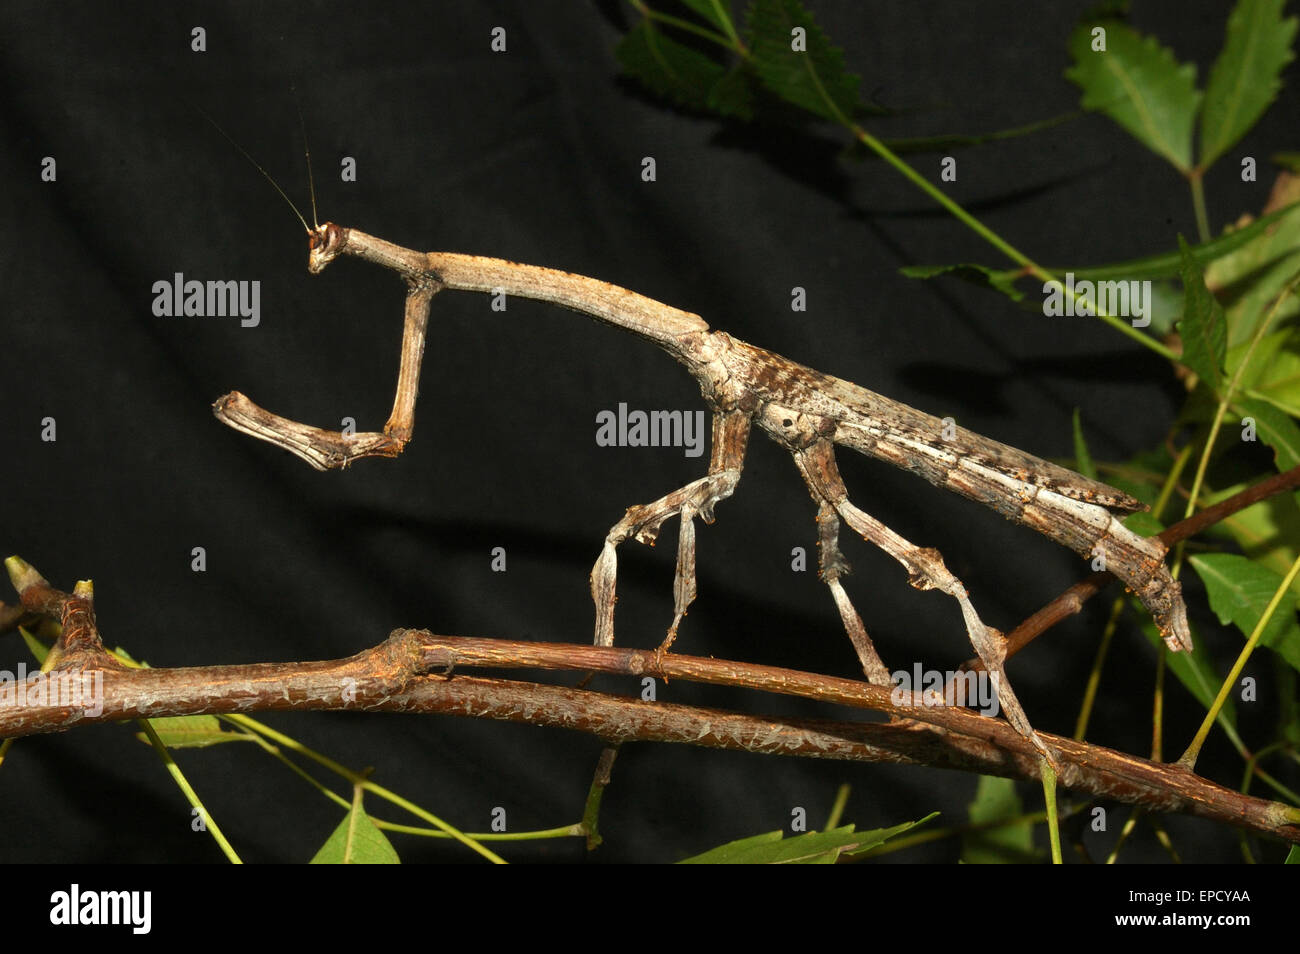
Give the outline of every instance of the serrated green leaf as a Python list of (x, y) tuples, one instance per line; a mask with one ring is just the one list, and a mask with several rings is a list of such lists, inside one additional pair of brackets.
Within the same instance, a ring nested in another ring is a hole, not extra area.
[(43, 665), (48, 655), (49, 648), (26, 629), (25, 627), (19, 626), (19, 631), (21, 636), (28, 648), (32, 653), (39, 665)]
[(1273, 101), (1281, 85), (1279, 76), (1283, 68), (1293, 57), (1290, 47), (1296, 33), (1297, 21), (1294, 17), (1283, 19), (1282, 12), (1285, 0), (1239, 0), (1228, 19), (1225, 44), (1210, 73), (1201, 117), (1199, 167), (1206, 169), (1249, 130)]
[(859, 847), (860, 841), (852, 824), (824, 832), (811, 832), (784, 838), (781, 831), (770, 832), (730, 842), (699, 855), (684, 859), (680, 864), (754, 864), (823, 863), (828, 859), (833, 862), (843, 850)]
[[(1038, 855), (1033, 843), (1033, 823), (1026, 822), (967, 832), (962, 837), (961, 861), (970, 864), (1022, 863), (1035, 860)], [(1024, 814), (1024, 807), (1012, 780), (993, 776), (980, 776), (975, 797), (968, 809), (968, 818), (973, 825), (1000, 821)]]
[(1004, 294), (1012, 300), (1018, 302), (1025, 298), (1025, 294), (1015, 287), (1015, 282), (1020, 272), (998, 270), (977, 264), (962, 263), (942, 265), (916, 265), (900, 268), (900, 273), (907, 277), (927, 279), (941, 275), (949, 274), (979, 286), (996, 290)]
[(1300, 465), (1300, 428), (1293, 419), (1275, 407), (1262, 401), (1248, 398), (1234, 401), (1234, 407), (1242, 417), (1250, 417), (1254, 420), (1257, 436), (1273, 449), (1275, 456), (1275, 464), (1280, 473)]
[[(859, 107), (858, 92), (859, 78), (844, 68), (842, 51), (830, 43), (810, 13), (796, 0), (754, 0), (748, 11), (750, 62), (753, 69), (766, 88), (779, 97), (814, 114), (833, 121), (841, 121), (852, 117)], [(804, 30), (804, 51), (792, 50), (792, 33), (797, 28)]]
[(1206, 286), (1203, 271), (1192, 255), (1184, 239), (1179, 235), (1179, 244), (1183, 259), (1180, 271), (1184, 286), (1184, 300), (1183, 317), (1176, 326), (1183, 343), (1182, 361), (1190, 368), (1214, 391), (1219, 390), (1226, 351), (1226, 325), (1222, 307)]
[[(1075, 65), (1064, 74), (1084, 91), (1081, 104), (1087, 110), (1101, 110), (1146, 146), (1165, 158), (1183, 173), (1191, 169), (1192, 128), (1201, 96), (1195, 87), (1195, 67), (1191, 64), (1179, 64), (1170, 50), (1161, 46), (1154, 37), (1143, 37), (1118, 20), (1083, 23), (1071, 35), (1068, 46)], [(1093, 27), (1105, 30), (1106, 51), (1093, 51)]]
[[(169, 748), (201, 748), (228, 742), (243, 742), (252, 741), (244, 732), (224, 730), (219, 719), (211, 715), (155, 718), (149, 721), (163, 743)], [(137, 732), (136, 738), (148, 745), (153, 743), (144, 732)]]
[[(1235, 625), (1247, 639), (1285, 578), (1247, 558), (1232, 554), (1203, 554), (1191, 557), (1190, 561), (1205, 584), (1210, 605), (1222, 623)], [(1284, 598), (1266, 625), (1259, 642), (1275, 651), (1296, 668), (1300, 670), (1300, 624), (1296, 619), (1297, 599), (1292, 595)]]
[(381, 830), (377, 828), (358, 801), (348, 812), (311, 861), (310, 864), (399, 864), (400, 860), (394, 848)]
[[(718, 109), (710, 100), (710, 93), (728, 74), (728, 68), (702, 53), (669, 37), (648, 20), (644, 20), (626, 34), (616, 48), (615, 55), (624, 71), (652, 91), (682, 106), (703, 110)], [(733, 100), (725, 100), (725, 105), (734, 106)]]
[(729, 71), (709, 89), (706, 104), (709, 108), (720, 115), (747, 121), (754, 117), (757, 106), (755, 83), (752, 73), (742, 65), (738, 65)]
[(1079, 409), (1076, 407), (1073, 412), (1073, 438), (1075, 454), (1075, 471), (1091, 479), (1097, 479), (1097, 471), (1089, 450), (1083, 433)]
[[(1212, 704), (1223, 681), (1209, 660), (1205, 640), (1197, 636), (1193, 628), (1194, 650), (1189, 653), (1185, 651), (1166, 653), (1166, 664), (1180, 682), (1207, 711)], [(1145, 637), (1152, 646), (1158, 649), (1164, 644), (1163, 638), (1146, 610), (1136, 598), (1130, 597), (1130, 605), (1139, 620), (1139, 625)], [(1236, 712), (1234, 699), (1231, 694), (1224, 701), (1219, 718), (1236, 732)]]
[(863, 842), (860, 846), (844, 853), (851, 856), (864, 854), (907, 831), (925, 824), (941, 813), (935, 811), (919, 819), (887, 828), (860, 832), (858, 836)]

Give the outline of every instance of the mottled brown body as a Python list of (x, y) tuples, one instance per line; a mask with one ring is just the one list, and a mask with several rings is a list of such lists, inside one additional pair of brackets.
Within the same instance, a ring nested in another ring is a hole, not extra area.
[(1025, 715), (1004, 672), (1005, 639), (980, 620), (963, 585), (947, 570), (938, 551), (914, 545), (853, 505), (838, 472), (833, 447), (842, 445), (901, 467), (1034, 529), (1085, 557), (1104, 556), (1106, 568), (1125, 582), (1151, 612), (1172, 650), (1191, 648), (1181, 590), (1164, 565), (1165, 546), (1127, 531), (1114, 516), (1143, 508), (1141, 503), (1116, 489), (853, 384), (712, 330), (698, 315), (673, 308), (621, 287), (572, 273), (472, 255), (416, 252), (352, 229), (327, 224), (309, 232), (309, 271), (319, 273), (339, 255), (351, 255), (396, 271), (407, 283), (406, 321), (394, 411), (382, 432), (342, 434), (292, 422), (263, 410), (236, 391), (214, 404), (217, 417), (236, 429), (290, 450), (319, 469), (339, 468), (363, 456), (397, 456), (411, 436), (429, 306), (433, 295), (445, 288), (533, 298), (575, 310), (649, 339), (690, 369), (714, 415), (709, 473), (653, 502), (632, 507), (610, 531), (591, 574), (596, 644), (612, 645), (618, 545), (629, 538), (652, 543), (664, 521), (678, 516), (681, 526), (674, 590), (675, 616), (659, 652), (667, 652), (696, 593), (694, 518), (712, 522), (715, 505), (732, 494), (739, 480), (750, 428), (756, 424), (791, 453), (817, 505), (821, 571), (869, 681), (886, 686), (891, 681), (840, 581), (848, 566), (837, 546), (840, 520), (896, 559), (917, 588), (941, 590), (959, 602), (969, 637), (989, 673), (997, 678), (997, 693), (1009, 720), (1052, 760)]
[(1106, 568), (1122, 579), (1152, 613), (1172, 650), (1192, 647), (1179, 585), (1164, 566), (1165, 547), (1159, 541), (1130, 532), (1111, 511), (1122, 514), (1146, 509), (1144, 504), (1122, 491), (853, 384), (804, 366), (716, 331), (710, 335), (731, 381), (744, 382), (756, 423), (779, 443), (794, 452), (819, 439), (846, 446), (911, 472), (938, 486), (955, 492), (1051, 538), (1087, 559), (1104, 553)]

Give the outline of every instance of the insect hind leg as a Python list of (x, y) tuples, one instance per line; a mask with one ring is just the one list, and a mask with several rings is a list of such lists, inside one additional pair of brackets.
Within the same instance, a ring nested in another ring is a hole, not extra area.
[(835, 462), (833, 445), (827, 440), (820, 439), (794, 452), (795, 461), (821, 511), (828, 507), (864, 538), (891, 556), (908, 571), (910, 584), (919, 589), (937, 589), (954, 598), (959, 604), (970, 640), (991, 678), (995, 678), (999, 702), (1009, 721), (1054, 767), (1059, 763), (1032, 727), (1005, 674), (1006, 640), (999, 631), (984, 624), (973, 607), (966, 589), (946, 567), (937, 549), (918, 547), (851, 503)]

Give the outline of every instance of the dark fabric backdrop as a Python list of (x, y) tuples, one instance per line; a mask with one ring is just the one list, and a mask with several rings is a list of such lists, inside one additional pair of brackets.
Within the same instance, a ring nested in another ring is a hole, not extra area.
[[(391, 273), (348, 259), (311, 278), (303, 235), (284, 203), (193, 107), (205, 109), (306, 208), (308, 192), (293, 88), (312, 149), (321, 217), (412, 247), (484, 254), (593, 275), (700, 314), (714, 327), (1044, 456), (1071, 456), (1071, 410), (1079, 408), (1096, 457), (1120, 460), (1163, 439), (1180, 400), (1168, 365), (1093, 320), (1049, 319), (954, 281), (923, 283), (899, 276), (903, 264), (1001, 260), (882, 163), (846, 163), (838, 130), (813, 126), (807, 134), (738, 127), (669, 109), (620, 79), (612, 52), (631, 7), (610, 3), (7, 4), (0, 15), (3, 345), (0, 349), (0, 549), (23, 556), (61, 586), (92, 577), (106, 641), (163, 666), (341, 657), (376, 643), (398, 625), (458, 634), (588, 642), (593, 621), (586, 578), (608, 528), (625, 510), (702, 475), (705, 462), (673, 449), (598, 448), (593, 435), (600, 409), (701, 409), (696, 384), (653, 345), (554, 307), (447, 292), (434, 300), (415, 439), (403, 457), (326, 474), (218, 424), (208, 406), (232, 388), (298, 421), (380, 428), (393, 398), (404, 289)], [(1066, 35), (1088, 3), (815, 2), (811, 4), (871, 96), (904, 114), (871, 126), (885, 137), (996, 130), (1072, 110), (1079, 91), (1064, 79)], [(622, 752), (604, 804), (599, 861), (670, 861), (729, 839), (787, 826), (797, 806), (819, 827), (841, 781), (854, 786), (845, 818), (867, 828), (941, 812), (945, 824), (961, 822), (977, 780), (938, 770), (816, 762), (640, 744)], [(1172, 170), (1103, 117), (1087, 117), (1028, 138), (961, 152), (951, 194), (1021, 248), (1047, 263), (1095, 263), (1166, 250), (1196, 232), (1187, 187)], [(816, 570), (814, 509), (788, 456), (756, 433), (742, 483), (699, 536), (699, 597), (677, 643), (681, 650), (852, 676), (855, 658)], [(600, 745), (564, 731), (449, 718), (304, 713), (265, 720), (471, 831), (503, 806), (513, 830), (576, 822)], [(109, 725), (20, 741), (0, 769), (1, 860), (219, 861), (153, 753), (123, 727)], [(916, 478), (846, 452), (840, 461), (855, 502), (920, 544), (939, 546), (989, 622), (1007, 629), (1087, 571), (1069, 551)], [(180, 753), (181, 764), (247, 861), (307, 860), (339, 820), (338, 809), (248, 745)], [(907, 587), (902, 570), (845, 532), (850, 591), (888, 664), (952, 669), (971, 654), (954, 603)], [(1100, 600), (1009, 666), (1019, 696), (1039, 729), (1070, 733), (1109, 600)], [(1130, 622), (1122, 628), (1100, 693), (1092, 737), (1131, 752), (1148, 750), (1154, 654)], [(1215, 228), (1266, 201), (1268, 153), (1291, 146), (1297, 94), (1289, 87), (1258, 129), (1220, 164), (1207, 186)], [(627, 645), (656, 646), (670, 620), (675, 526), (657, 548), (622, 549), (618, 635)], [(261, 323), (153, 316), (153, 282), (185, 277), (261, 281)], [(1226, 5), (1141, 2), (1134, 21), (1206, 71), (1221, 43)], [(672, 682), (660, 699), (836, 717), (839, 711)], [(1232, 833), (1179, 817), (1168, 828), (1204, 860), (1237, 860)], [(1171, 687), (1166, 738), (1181, 748), (1195, 726), (1196, 706)], [(504, 848), (517, 860), (582, 860), (573, 839)], [(399, 837), (404, 860), (465, 860), (459, 846)], [(1240, 769), (1215, 740), (1202, 767), (1229, 783)], [(1199, 611), (1202, 631), (1226, 661), (1240, 642)], [(889, 860), (953, 861), (952, 840)], [(16, 635), (0, 640), (0, 666), (13, 669), (26, 653)], [(1238, 182), (1235, 156), (1259, 158), (1261, 182)], [(1163, 858), (1143, 827), (1131, 858)], [(1112, 832), (1088, 839), (1104, 855), (1125, 812), (1112, 812)], [(506, 27), (508, 52), (489, 51), (492, 27)], [(189, 51), (193, 26), (207, 28), (207, 53)], [(57, 158), (57, 183), (39, 181), (43, 156)], [(641, 157), (656, 157), (658, 181), (640, 181)], [(340, 182), (341, 157), (356, 158), (357, 182)], [(812, 568), (790, 571), (794, 546), (806, 547)], [(790, 311), (794, 285), (807, 289), (807, 313)], [(43, 417), (57, 419), (57, 443), (39, 440)], [(191, 572), (192, 547), (206, 547), (207, 572)], [(490, 572), (490, 551), (507, 550), (507, 572)], [(917, 167), (937, 180), (938, 156), (923, 155)]]

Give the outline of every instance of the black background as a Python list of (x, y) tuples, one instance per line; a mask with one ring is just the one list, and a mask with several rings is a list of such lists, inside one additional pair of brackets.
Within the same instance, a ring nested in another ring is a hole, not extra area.
[[(653, 345), (563, 310), (519, 299), (493, 313), (486, 297), (446, 292), (434, 300), (415, 439), (402, 457), (327, 474), (218, 424), (208, 406), (232, 388), (295, 420), (378, 430), (392, 404), (404, 289), (392, 274), (350, 259), (309, 277), (304, 237), (285, 204), (193, 107), (205, 109), (306, 208), (308, 193), (293, 88), (312, 147), (321, 217), (411, 247), (483, 254), (590, 274), (699, 314), (715, 327), (1043, 456), (1070, 456), (1070, 412), (1079, 406), (1096, 457), (1120, 460), (1163, 439), (1181, 400), (1168, 364), (1095, 321), (1042, 318), (994, 294), (899, 276), (903, 264), (1001, 260), (882, 163), (845, 163), (837, 129), (752, 130), (669, 109), (620, 79), (612, 51), (632, 8), (610, 1), (410, 4), (5, 4), (0, 42), (3, 345), (0, 349), (0, 549), (22, 555), (60, 586), (92, 577), (105, 641), (160, 666), (342, 657), (376, 643), (397, 625), (468, 635), (588, 642), (593, 621), (586, 578), (607, 529), (625, 510), (702, 475), (705, 462), (672, 449), (597, 448), (594, 419), (602, 408), (702, 408), (696, 384)], [(1080, 94), (1065, 78), (1065, 39), (1087, 3), (817, 2), (810, 4), (870, 96), (906, 113), (870, 127), (883, 136), (989, 131), (1072, 110)], [(845, 820), (876, 828), (942, 810), (941, 824), (961, 822), (977, 780), (951, 771), (796, 761), (655, 744), (625, 748), (603, 807), (601, 861), (670, 861), (737, 837), (786, 826), (796, 805), (819, 827), (841, 781), (854, 786)], [(1108, 120), (1091, 116), (1028, 138), (959, 153), (954, 197), (1039, 262), (1087, 264), (1164, 251), (1195, 232), (1187, 183)], [(699, 597), (681, 634), (680, 650), (852, 676), (855, 656), (816, 572), (790, 572), (791, 548), (805, 546), (815, 564), (813, 507), (788, 456), (756, 434), (739, 491), (699, 533)], [(447, 718), (305, 714), (264, 720), (472, 831), (502, 805), (514, 831), (577, 821), (599, 743), (557, 730)], [(0, 859), (11, 861), (216, 861), (221, 857), (150, 750), (121, 726), (20, 740), (0, 769)], [(919, 544), (938, 546), (988, 622), (1007, 629), (1086, 571), (1069, 551), (908, 475), (844, 452), (840, 462), (855, 502)], [(246, 861), (306, 861), (338, 822), (339, 810), (247, 745), (180, 753), (180, 763)], [(845, 533), (850, 592), (890, 667), (953, 668), (971, 654), (953, 602), (907, 588), (902, 570)], [(1037, 728), (1070, 733), (1108, 598), (1013, 661), (1009, 673)], [(1130, 621), (1122, 628), (1100, 692), (1091, 739), (1132, 752), (1148, 751), (1154, 653)], [(1294, 147), (1295, 89), (1288, 87), (1257, 129), (1222, 161), (1206, 185), (1214, 228), (1265, 203), (1269, 152)], [(670, 620), (675, 526), (655, 550), (621, 549), (619, 641), (656, 646)], [(188, 278), (262, 281), (262, 322), (153, 316), (151, 286), (178, 271)], [(1133, 18), (1205, 74), (1221, 43), (1228, 4), (1146, 3)], [(1167, 825), (1186, 859), (1238, 861), (1236, 836), (1211, 824), (1175, 817)], [(675, 683), (659, 687), (660, 699), (835, 716), (841, 712)], [(1196, 725), (1196, 708), (1171, 677), (1166, 747), (1180, 751)], [(1207, 616), (1198, 586), (1188, 584), (1198, 628), (1224, 665), (1241, 642)], [(582, 860), (583, 847), (575, 839), (504, 847), (512, 860)], [(464, 848), (398, 836), (403, 860), (465, 860)], [(1201, 769), (1235, 786), (1240, 763), (1213, 739)], [(888, 857), (892, 861), (954, 861), (958, 845), (952, 840)], [(1087, 836), (1094, 855), (1105, 856), (1127, 811), (1114, 809), (1110, 833)], [(1144, 825), (1125, 858), (1164, 859)], [(1241, 154), (1260, 159), (1260, 183), (1240, 183), (1234, 169)], [(12, 669), (26, 654), (16, 635), (0, 641), (0, 665)], [(190, 52), (191, 27), (207, 29), (207, 53)], [(43, 156), (57, 158), (57, 183), (39, 181)], [(358, 182), (340, 182), (341, 157), (356, 158)], [(42, 417), (57, 418), (58, 442), (40, 441)], [(641, 182), (641, 157), (656, 157), (658, 181)], [(808, 312), (789, 309), (794, 285), (807, 288)], [(494, 26), (507, 29), (508, 52), (489, 51)], [(507, 573), (489, 571), (494, 546), (508, 551)], [(192, 547), (206, 547), (207, 572), (190, 571)], [(937, 181), (939, 156), (921, 155), (917, 167)], [(1267, 719), (1243, 712), (1246, 738)]]

